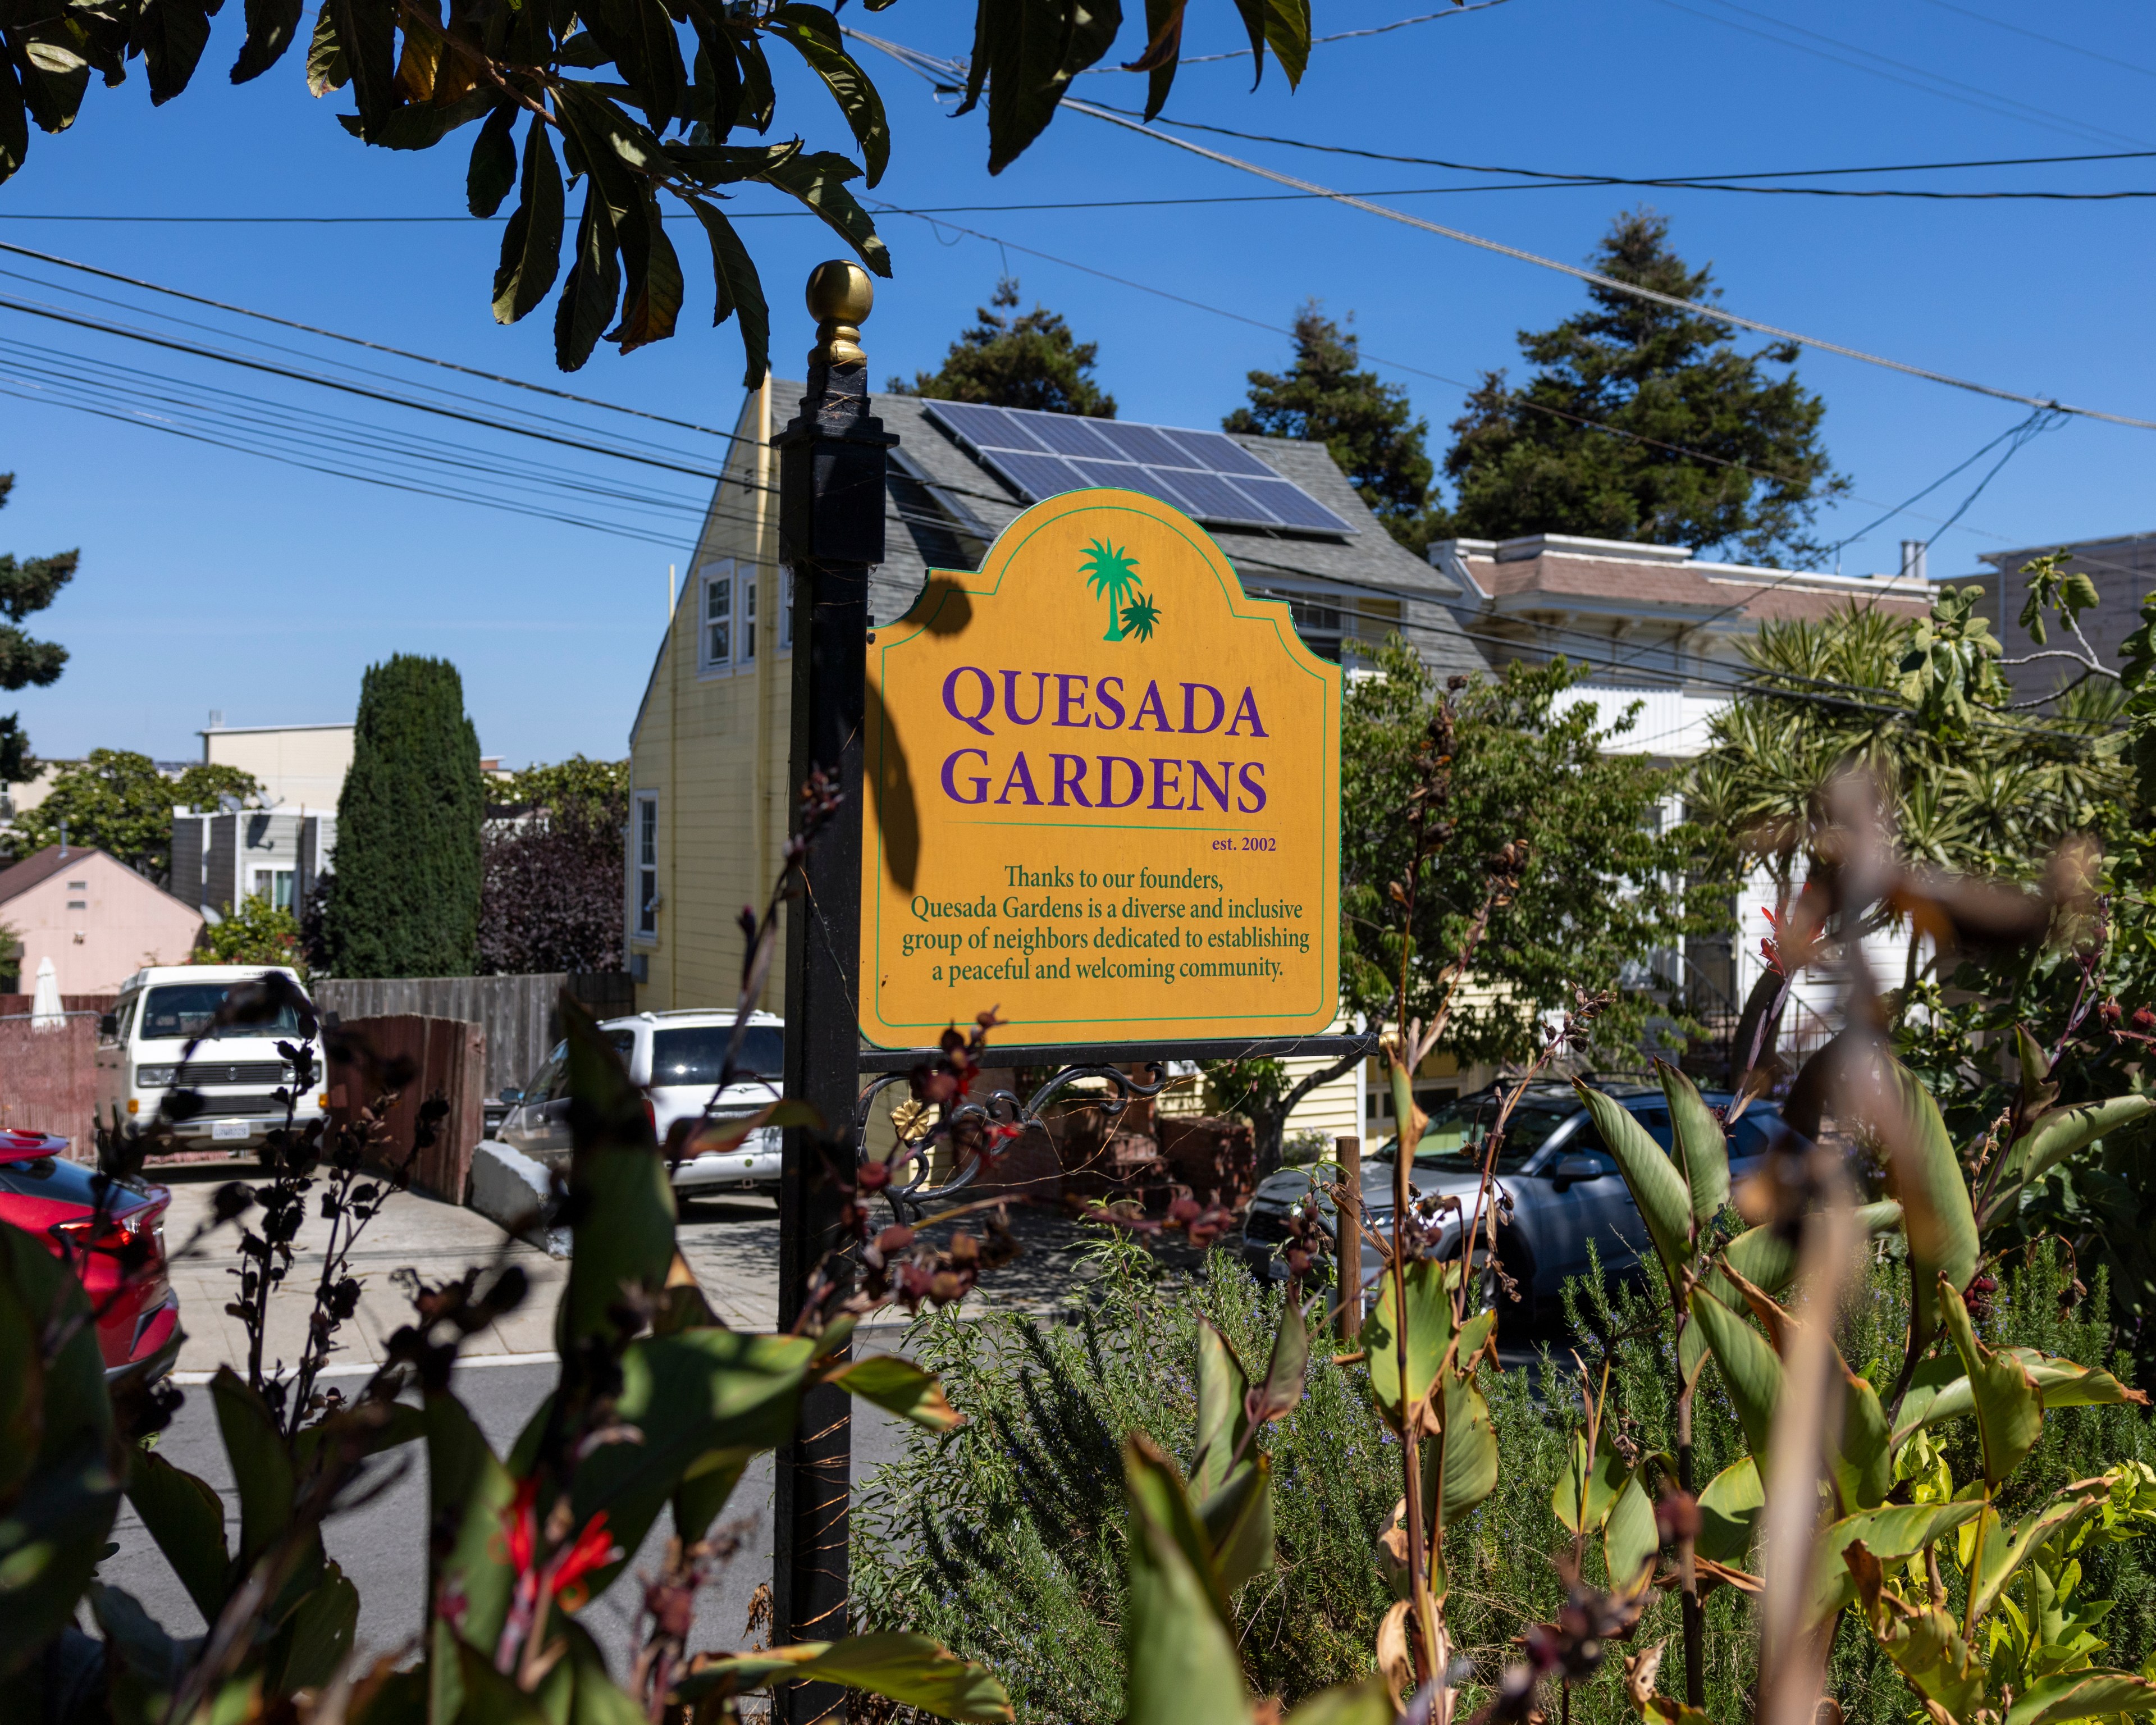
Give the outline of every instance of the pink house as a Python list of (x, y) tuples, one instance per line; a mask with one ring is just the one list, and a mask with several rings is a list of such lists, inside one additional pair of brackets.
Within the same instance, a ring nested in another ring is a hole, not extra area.
[(54, 845), (0, 871), (0, 922), (21, 943), (19, 988), (28, 990), (43, 958), (52, 958), (63, 995), (115, 993), (126, 978), (145, 965), (185, 963), (205, 920), (200, 911), (95, 847)]

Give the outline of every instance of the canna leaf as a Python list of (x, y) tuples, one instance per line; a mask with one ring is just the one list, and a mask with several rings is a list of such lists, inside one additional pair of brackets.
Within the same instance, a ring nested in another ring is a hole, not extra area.
[(1585, 1104), (1604, 1142), (1617, 1163), (1661, 1260), (1674, 1299), (1682, 1303), (1683, 1268), (1691, 1254), (1692, 1206), (1683, 1174), (1634, 1115), (1614, 1099), (1575, 1079), (1573, 1086)]
[(1733, 1407), (1751, 1450), (1758, 1456), (1765, 1455), (1783, 1384), (1782, 1364), (1766, 1340), (1744, 1319), (1703, 1288), (1697, 1288), (1691, 1303), (1691, 1321), (1701, 1327), (1705, 1340), (1720, 1368)]
[(1704, 1101), (1692, 1080), (1671, 1064), (1658, 1060), (1655, 1065), (1670, 1107), (1674, 1128), (1673, 1153), (1677, 1167), (1687, 1186), (1696, 1233), (1704, 1233), (1728, 1200), (1730, 1184), (1725, 1127)]
[(1382, 1675), (1375, 1675), (1358, 1684), (1337, 1686), (1317, 1692), (1298, 1704), (1287, 1717), (1286, 1725), (1394, 1725), (1398, 1716), (1396, 1696)]
[(1877, 1393), (1869, 1381), (1851, 1371), (1841, 1362), (1845, 1377), (1842, 1428), (1839, 1444), (1830, 1459), (1835, 1483), (1845, 1508), (1869, 1509), (1881, 1504), (1892, 1487), (1892, 1455), (1887, 1418)]
[(1575, 1430), (1571, 1440), (1567, 1466), (1552, 1493), (1552, 1507), (1561, 1525), (1577, 1536), (1600, 1528), (1630, 1476), (1605, 1430), (1598, 1432), (1596, 1447), (1591, 1460), (1588, 1454), (1585, 1430)]
[(1998, 1182), (1986, 1209), (1987, 1222), (2004, 1214), (2020, 1191), (2041, 1181), (2050, 1170), (2112, 1132), (2144, 1118), (2156, 1107), (2156, 1099), (2147, 1096), (2125, 1096), (2051, 1111), (2010, 1146), (2003, 1158)]
[[(1448, 1288), (1457, 1267), (1417, 1259), (1409, 1265), (1405, 1279), (1405, 1404), (1410, 1409), (1426, 1399), (1452, 1337), (1452, 1310)], [(1386, 1420), (1397, 1430), (1404, 1425), (1400, 1338), (1401, 1302), (1393, 1271), (1388, 1269), (1377, 1284), (1375, 1302), (1363, 1322), (1360, 1338), (1367, 1352), (1372, 1390)]]
[(1260, 1404), (1255, 1416), (1260, 1424), (1281, 1419), (1292, 1411), (1302, 1398), (1308, 1365), (1309, 1343), (1307, 1327), (1301, 1306), (1291, 1301), (1285, 1303), (1269, 1358), (1265, 1376), (1259, 1389)]
[(2018, 1521), (2010, 1532), (2000, 1529), (1995, 1512), (1986, 1509), (1987, 1527), (1972, 1614), (1973, 1620), (1980, 1620), (1997, 1605), (2001, 1591), (2040, 1545), (2055, 1534), (2103, 1507), (2110, 1496), (2110, 1481), (2102, 1476), (2075, 1482), (2059, 1491), (2050, 1502)]
[(1946, 1325), (1967, 1373), (1977, 1418), (1987, 1484), (1994, 1491), (2014, 1472), (2041, 1437), (2043, 1401), (2033, 1378), (2020, 1360), (1988, 1348), (1976, 1336), (1960, 1295), (1943, 1273), (1938, 1285)]
[(1208, 1499), (1226, 1482), (1238, 1452), (1244, 1449), (1250, 1427), (1246, 1409), (1247, 1378), (1230, 1345), (1211, 1322), (1201, 1316), (1199, 1320), (1195, 1383), (1197, 1409), (1195, 1441), (1189, 1482), (1194, 1499)]
[(274, 1416), (261, 1398), (228, 1365), (220, 1368), (210, 1387), (217, 1419), (240, 1498), (241, 1525), (239, 1563), (244, 1572), (290, 1527), (294, 1516), (296, 1485), (291, 1458)]
[(1250, 1703), (1226, 1610), (1183, 1486), (1171, 1463), (1142, 1435), (1133, 1434), (1123, 1448), (1129, 1514), (1124, 1631), (1127, 1671), (1125, 1717), (1129, 1725), (1249, 1725)]
[(1936, 1333), (1938, 1323), (1937, 1281), (1942, 1275), (1954, 1290), (1964, 1289), (1975, 1275), (1979, 1250), (1976, 1220), (1958, 1158), (1935, 1101), (1904, 1065), (1890, 1060), (1887, 1064), (1887, 1086), (1897, 1093), (1902, 1118), (1881, 1127), (1891, 1142), (1899, 1141), (1901, 1147), (1887, 1158), (1887, 1177), (1891, 1194), (1902, 1204), (1912, 1281), (1912, 1354), (1921, 1354)]
[(1219, 1489), (1199, 1506), (1199, 1517), (1212, 1550), (1223, 1593), (1231, 1599), (1247, 1580), (1274, 1567), (1276, 1554), (1271, 1512), (1270, 1459), (1262, 1455), (1240, 1464)]
[(2005, 1725), (2056, 1725), (2061, 1722), (2128, 1715), (2143, 1716), (2156, 1709), (2156, 1685), (2143, 1678), (2118, 1671), (2084, 1671), (2060, 1673), (2035, 1681), (2015, 1702), (2006, 1713)]
[(1888, 1506), (1843, 1517), (1825, 1530), (1816, 1551), (1813, 1604), (1815, 1616), (1822, 1617), (1856, 1599), (1856, 1584), (1844, 1558), (1852, 1545), (1861, 1543), (1880, 1563), (1892, 1565), (1919, 1555), (1925, 1547), (1977, 1517), (1984, 1507), (1979, 1498), (1953, 1502)]
[(215, 1623), (229, 1593), (230, 1565), (221, 1497), (207, 1482), (172, 1466), (153, 1450), (134, 1458), (126, 1491), (127, 1498), (207, 1623)]
[(964, 1419), (951, 1405), (937, 1378), (917, 1365), (895, 1355), (868, 1355), (848, 1363), (829, 1373), (827, 1379), (850, 1393), (924, 1429), (937, 1434), (955, 1429)]
[(1754, 1457), (1748, 1455), (1718, 1474), (1697, 1499), (1702, 1525), (1693, 1545), (1697, 1556), (1723, 1564), (1739, 1564), (1749, 1553), (1764, 1501), (1763, 1488)]
[(1661, 1548), (1654, 1507), (1640, 1473), (1635, 1471), (1629, 1478), (1610, 1513), (1604, 1533), (1604, 1554), (1610, 1588), (1623, 1593), (1636, 1584), (1643, 1570), (1652, 1564)]
[(937, 1717), (976, 1725), (1001, 1725), (1014, 1717), (1008, 1695), (988, 1667), (958, 1657), (925, 1636), (904, 1632), (852, 1636), (834, 1641), (800, 1643), (751, 1653), (699, 1656), (673, 1691), (675, 1702), (685, 1705), (708, 1693), (761, 1686), (777, 1679), (827, 1681), (885, 1697)]

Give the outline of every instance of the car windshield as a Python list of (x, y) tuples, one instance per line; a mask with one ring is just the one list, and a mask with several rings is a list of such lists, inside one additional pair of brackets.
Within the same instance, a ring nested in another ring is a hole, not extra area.
[[(1415, 1168), (1450, 1173), (1479, 1173), (1482, 1166), (1484, 1137), (1497, 1111), (1495, 1102), (1473, 1098), (1443, 1106), (1430, 1117), (1414, 1157)], [(1513, 1111), (1495, 1168), (1497, 1173), (1517, 1173), (1558, 1128), (1581, 1112), (1576, 1105), (1542, 1106), (1525, 1102)], [(1372, 1158), (1387, 1163), (1394, 1159), (1394, 1147), (1389, 1144)]]
[[(567, 1046), (566, 1042), (558, 1044), (521, 1093), (522, 1102), (534, 1104), (557, 1099), (567, 1094)], [(626, 1065), (631, 1060), (634, 1052), (635, 1034), (633, 1029), (603, 1030), (602, 1037)]]
[[(654, 1086), (716, 1084), (733, 1026), (722, 1024), (658, 1029), (654, 1035), (651, 1081)], [(784, 1030), (778, 1025), (751, 1025), (744, 1030), (735, 1069), (737, 1082), (762, 1078), (777, 1083), (782, 1076)]]
[(291, 1036), (300, 1032), (296, 1013), (289, 1004), (280, 1005), (272, 1018), (244, 1024), (230, 1024), (213, 1031), (212, 1020), (232, 989), (241, 984), (233, 982), (205, 982), (157, 986), (146, 991), (140, 1034), (146, 1039), (174, 1039), (214, 1034), (225, 1037)]

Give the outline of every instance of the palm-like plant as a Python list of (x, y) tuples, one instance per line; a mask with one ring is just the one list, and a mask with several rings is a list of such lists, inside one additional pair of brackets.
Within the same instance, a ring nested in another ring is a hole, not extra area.
[(1150, 640), (1159, 619), (1158, 608), (1151, 598), (1142, 594), (1122, 609), (1122, 623), (1127, 632), (1142, 640)]
[(1112, 642), (1124, 639), (1126, 629), (1125, 605), (1137, 591), (1136, 560), (1102, 539), (1090, 542), (1081, 568), (1092, 591), (1106, 598), (1109, 607), (1109, 627), (1104, 639)]

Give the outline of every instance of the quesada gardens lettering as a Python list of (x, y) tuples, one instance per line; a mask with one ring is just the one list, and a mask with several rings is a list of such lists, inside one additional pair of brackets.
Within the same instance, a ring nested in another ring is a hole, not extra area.
[(1132, 492), (1070, 492), (1032, 507), (1004, 531), (978, 574), (936, 573), (906, 617), (879, 631), (870, 651), (865, 781), (871, 803), (864, 846), (861, 1029), (872, 1044), (916, 1047), (992, 1006), (1014, 1040), (1039, 1043), (1321, 1034), (1337, 1014), (1337, 793), (1340, 669), (1307, 651), (1281, 602), (1251, 599), (1205, 533), (1169, 506)]

